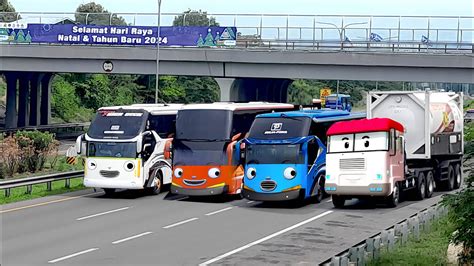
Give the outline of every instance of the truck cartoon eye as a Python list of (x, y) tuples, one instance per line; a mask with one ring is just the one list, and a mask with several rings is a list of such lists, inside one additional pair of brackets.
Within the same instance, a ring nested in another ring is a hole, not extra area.
[(349, 143), (349, 138), (345, 137), (341, 139), (343, 140), (341, 141), (344, 141), (344, 148), (347, 149), (348, 149), (350, 144)]
[(364, 141), (364, 147), (368, 148), (370, 144), (370, 140), (369, 142), (370, 137), (368, 136), (363, 136), (362, 138)]

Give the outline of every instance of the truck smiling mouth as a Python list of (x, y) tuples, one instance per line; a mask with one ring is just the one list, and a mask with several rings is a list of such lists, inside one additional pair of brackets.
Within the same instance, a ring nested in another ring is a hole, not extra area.
[(204, 180), (191, 180), (185, 179), (183, 180), (184, 184), (191, 186), (198, 186), (203, 184), (206, 182), (205, 178)]

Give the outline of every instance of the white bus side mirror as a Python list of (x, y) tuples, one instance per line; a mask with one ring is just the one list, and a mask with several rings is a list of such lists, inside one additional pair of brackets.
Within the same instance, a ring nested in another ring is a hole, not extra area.
[(144, 136), (146, 136), (153, 133), (149, 132), (151, 131), (146, 131), (144, 132), (138, 137), (136, 149), (137, 154), (140, 154), (143, 150), (143, 140)]
[(77, 156), (78, 155), (82, 154), (82, 145), (84, 134), (83, 134), (78, 137), (77, 136), (75, 147), (77, 152)]

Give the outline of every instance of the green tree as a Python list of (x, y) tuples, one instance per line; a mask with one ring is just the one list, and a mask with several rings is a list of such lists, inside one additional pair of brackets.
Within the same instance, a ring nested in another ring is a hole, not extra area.
[(20, 18), (15, 10), (15, 8), (10, 4), (8, 0), (0, 0), (0, 12), (6, 12), (1, 14), (0, 15), (0, 22), (11, 22), (15, 21)]
[(71, 74), (64, 75), (57, 75), (54, 79), (52, 85), (52, 96), (51, 107), (53, 115), (57, 117), (66, 122), (71, 122), (86, 121), (90, 120), (92, 114), (92, 110), (87, 109), (82, 106), (81, 101), (79, 97), (76, 93), (76, 88), (67, 80), (67, 76), (71, 76)]
[(76, 22), (81, 24), (102, 25), (127, 25), (127, 24), (124, 18), (111, 13), (101, 5), (94, 2), (79, 5), (76, 11), (75, 18)]
[(215, 17), (209, 16), (208, 16), (207, 12), (199, 10), (200, 11), (188, 9), (189, 10), (185, 11), (180, 15), (175, 17), (174, 21), (173, 22), (173, 26), (219, 26), (219, 23), (217, 22)]

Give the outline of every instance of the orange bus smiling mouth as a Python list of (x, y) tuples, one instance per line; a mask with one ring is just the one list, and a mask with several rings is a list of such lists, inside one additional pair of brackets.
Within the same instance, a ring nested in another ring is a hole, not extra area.
[(202, 179), (204, 180), (193, 180), (185, 179), (183, 180), (184, 184), (191, 186), (199, 186), (204, 184), (208, 180)]

